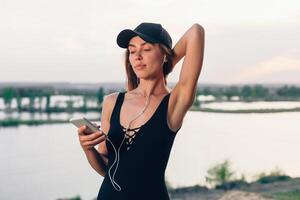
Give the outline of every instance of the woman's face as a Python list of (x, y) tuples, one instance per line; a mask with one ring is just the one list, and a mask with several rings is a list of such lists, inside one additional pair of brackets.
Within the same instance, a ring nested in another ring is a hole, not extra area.
[(163, 75), (164, 54), (163, 53), (160, 48), (158, 44), (152, 44), (145, 41), (141, 38), (138, 36), (134, 36), (129, 42), (128, 48), (129, 52), (129, 61), (137, 77), (147, 79), (151, 79), (156, 78)]

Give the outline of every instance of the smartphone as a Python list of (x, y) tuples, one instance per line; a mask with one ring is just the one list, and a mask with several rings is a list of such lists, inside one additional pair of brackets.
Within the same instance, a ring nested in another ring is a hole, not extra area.
[(91, 122), (85, 118), (83, 117), (79, 118), (73, 118), (68, 121), (70, 122), (78, 128), (80, 128), (80, 127), (85, 125), (88, 128), (85, 131), (86, 134), (88, 134), (99, 131), (99, 128)]

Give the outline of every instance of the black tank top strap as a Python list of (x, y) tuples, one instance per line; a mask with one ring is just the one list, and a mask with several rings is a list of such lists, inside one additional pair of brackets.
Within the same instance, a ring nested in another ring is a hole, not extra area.
[(164, 122), (164, 119), (166, 116), (168, 108), (168, 104), (170, 93), (166, 94), (168, 95), (165, 95), (156, 111), (157, 113), (156, 112), (157, 116), (161, 119), (159, 120), (163, 120), (160, 122)]
[[(175, 131), (170, 130), (167, 122), (167, 117), (168, 107), (170, 95), (172, 93), (169, 93), (163, 98), (160, 104), (155, 112), (148, 122), (145, 123), (153, 123), (152, 120), (156, 121), (156, 120), (161, 122), (165, 125), (164, 127), (168, 129), (165, 131), (169, 131), (173, 132)], [(119, 120), (122, 103), (123, 105), (124, 98), (126, 91), (124, 92), (120, 92), (118, 95), (113, 111), (111, 117), (110, 123), (117, 127), (120, 127), (124, 129), (124, 128), (120, 123), (119, 125), (120, 119)], [(129, 129), (132, 130), (139, 129), (140, 127), (133, 129)], [(174, 132), (178, 132), (181, 127), (176, 131)]]
[(121, 107), (122, 104), (124, 99), (124, 94), (127, 92), (119, 92), (118, 96), (111, 115), (111, 119), (110, 122), (111, 124), (114, 123), (118, 122), (118, 119)]
[(170, 129), (167, 121), (168, 110), (169, 100), (171, 93), (171, 92), (168, 94), (167, 94), (161, 103), (162, 104), (161, 107), (163, 109), (159, 110), (159, 121), (163, 122), (165, 129), (166, 132), (171, 132), (174, 133), (170, 135), (175, 135), (181, 128), (181, 126), (178, 130), (174, 131)]

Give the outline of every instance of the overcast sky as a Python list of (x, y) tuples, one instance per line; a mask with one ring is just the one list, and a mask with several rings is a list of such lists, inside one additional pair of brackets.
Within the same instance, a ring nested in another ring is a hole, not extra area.
[[(143, 21), (160, 23), (166, 28), (172, 37), (174, 45), (185, 31), (194, 23), (200, 23), (206, 30), (206, 42), (203, 69), (198, 83), (220, 83), (224, 84), (243, 83), (300, 83), (300, 0), (229, 0), (225, 1), (219, 0), (153, 0), (149, 1), (137, 0), (92, 0), (88, 1), (76, 0), (0, 0), (0, 82), (7, 81), (35, 81), (54, 82), (59, 81), (82, 82), (97, 82), (116, 81), (121, 82), (125, 81), (125, 72), (122, 59), (124, 51), (116, 45), (116, 35), (125, 28), (134, 28)], [(178, 80), (181, 64), (179, 62), (168, 80), (174, 82)]]

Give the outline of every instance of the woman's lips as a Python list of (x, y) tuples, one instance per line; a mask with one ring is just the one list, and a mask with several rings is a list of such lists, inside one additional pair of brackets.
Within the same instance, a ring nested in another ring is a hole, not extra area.
[(135, 69), (141, 69), (145, 67), (147, 65), (145, 65), (139, 64), (141, 65), (137, 65), (136, 64)]

